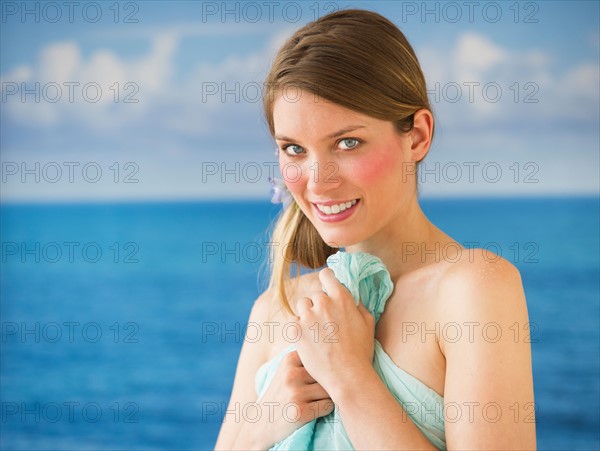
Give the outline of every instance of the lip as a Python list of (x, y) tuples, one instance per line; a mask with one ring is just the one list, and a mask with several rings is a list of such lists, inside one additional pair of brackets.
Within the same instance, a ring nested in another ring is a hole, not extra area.
[[(357, 206), (361, 203), (359, 198), (354, 205), (347, 209), (336, 214), (326, 215), (319, 210), (316, 204), (312, 203), (312, 205), (316, 215), (324, 222), (337, 222), (345, 220), (353, 214)], [(321, 205), (334, 205), (337, 203), (341, 203), (342, 201), (337, 202), (318, 203)]]
[(350, 202), (357, 199), (349, 199), (345, 200), (334, 200), (322, 202), (312, 202), (310, 203), (326, 206), (330, 206), (343, 203)]

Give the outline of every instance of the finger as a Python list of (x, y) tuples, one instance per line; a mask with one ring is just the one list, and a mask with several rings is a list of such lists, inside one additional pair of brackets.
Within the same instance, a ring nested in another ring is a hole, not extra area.
[(314, 307), (321, 305), (319, 304), (330, 302), (330, 298), (327, 294), (322, 291), (316, 291), (312, 293), (310, 298)]
[(358, 305), (358, 309), (364, 319), (369, 321), (374, 320), (374, 318), (370, 311), (366, 308), (362, 302), (359, 302)]
[(341, 282), (339, 282), (334, 273), (330, 268), (325, 268), (319, 272), (319, 278), (324, 289), (328, 296), (337, 299), (348, 296), (349, 292)]
[(282, 360), (282, 366), (284, 365), (288, 365), (292, 367), (304, 367), (297, 351), (293, 351), (289, 352)]
[(314, 418), (324, 417), (334, 411), (335, 405), (331, 399), (328, 398), (309, 403), (309, 407), (310, 411), (314, 413)]
[[(282, 364), (279, 368), (283, 368), (282, 372), (286, 372), (289, 379), (287, 381), (293, 385), (303, 390), (305, 400), (312, 401), (323, 398), (326, 394), (322, 388), (310, 374), (306, 371), (305, 367), (301, 366), (291, 365), (286, 368)], [(312, 387), (317, 385), (319, 387)]]
[(312, 384), (316, 383), (316, 381), (305, 368), (306, 367), (302, 367), (303, 373), (300, 377), (303, 383), (308, 384)]
[(307, 297), (303, 297), (299, 299), (298, 300), (296, 304), (297, 315), (301, 317), (305, 314), (313, 307), (313, 303), (311, 299)]
[(325, 399), (329, 399), (329, 395), (321, 385), (315, 382), (315, 383), (305, 385), (303, 388), (303, 391), (306, 401), (311, 402), (317, 401)]

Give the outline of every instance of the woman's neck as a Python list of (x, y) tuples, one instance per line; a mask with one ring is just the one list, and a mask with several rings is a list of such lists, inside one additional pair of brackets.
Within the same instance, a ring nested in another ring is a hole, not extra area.
[(396, 280), (404, 274), (432, 263), (439, 261), (442, 247), (453, 240), (438, 229), (424, 214), (416, 199), (384, 228), (365, 241), (346, 247), (346, 252), (366, 252), (379, 257), (386, 266), (392, 279)]

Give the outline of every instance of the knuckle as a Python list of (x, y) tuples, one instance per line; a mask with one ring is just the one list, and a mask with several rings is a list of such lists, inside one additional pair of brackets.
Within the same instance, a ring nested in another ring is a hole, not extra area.
[(289, 352), (282, 360), (282, 365), (284, 365), (288, 367), (293, 366), (294, 363), (296, 359), (296, 356), (294, 352)]
[(291, 402), (294, 403), (298, 404), (301, 402), (302, 398), (302, 393), (300, 387), (295, 386), (289, 388), (288, 395)]
[(312, 292), (312, 296), (311, 297), (313, 301), (314, 304), (315, 300), (320, 301), (326, 298), (326, 295), (324, 291), (320, 290), (316, 290)]
[(296, 378), (294, 376), (293, 372), (288, 370), (289, 371), (285, 371), (283, 375), (283, 382), (287, 385), (292, 385)]
[(284, 376), (284, 381), (287, 385), (292, 386), (298, 386), (300, 381), (302, 381), (302, 377), (305, 370), (301, 367), (290, 367), (285, 371)]
[(298, 405), (298, 410), (300, 418), (304, 421), (310, 421), (314, 419), (315, 417), (314, 412), (309, 405), (303, 403)]

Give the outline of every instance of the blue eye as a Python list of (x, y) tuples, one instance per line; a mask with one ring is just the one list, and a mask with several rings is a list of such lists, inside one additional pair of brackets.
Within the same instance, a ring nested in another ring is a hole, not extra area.
[(292, 144), (283, 147), (283, 151), (290, 156), (296, 156), (304, 152), (304, 149), (300, 146)]
[(341, 144), (342, 148), (348, 150), (353, 149), (358, 146), (360, 142), (358, 139), (354, 138), (345, 138), (340, 141), (340, 146)]

